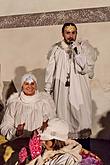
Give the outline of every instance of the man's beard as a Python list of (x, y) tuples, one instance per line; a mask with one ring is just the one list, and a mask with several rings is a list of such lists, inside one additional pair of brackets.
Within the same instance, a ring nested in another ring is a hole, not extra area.
[(74, 41), (73, 39), (67, 40), (64, 39), (64, 40), (67, 45), (71, 45)]

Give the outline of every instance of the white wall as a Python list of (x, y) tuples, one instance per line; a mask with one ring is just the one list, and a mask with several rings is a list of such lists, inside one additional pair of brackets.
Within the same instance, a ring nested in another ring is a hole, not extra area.
[[(97, 58), (95, 69), (95, 76), (93, 80), (91, 82), (91, 87), (93, 102), (93, 133), (95, 137), (96, 135), (103, 129), (101, 128), (106, 126), (108, 129), (108, 120), (110, 120), (109, 116), (106, 116), (106, 115), (110, 110), (110, 68), (110, 22), (108, 23), (99, 23), (83, 24), (79, 25), (79, 35), (83, 38), (87, 39), (88, 38), (91, 43), (98, 49), (99, 53), (98, 60)], [(105, 138), (110, 139), (110, 134), (108, 133), (110, 130), (102, 131), (104, 132), (103, 137), (105, 136)], [(99, 121), (103, 119), (104, 117), (104, 121)]]

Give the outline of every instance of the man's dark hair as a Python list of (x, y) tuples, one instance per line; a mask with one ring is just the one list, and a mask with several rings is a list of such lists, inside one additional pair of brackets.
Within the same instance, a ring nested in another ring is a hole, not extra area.
[(73, 23), (69, 22), (71, 23), (64, 23), (63, 27), (62, 28), (62, 33), (64, 33), (64, 30), (66, 26), (70, 26), (71, 25), (75, 27), (77, 31), (77, 26)]

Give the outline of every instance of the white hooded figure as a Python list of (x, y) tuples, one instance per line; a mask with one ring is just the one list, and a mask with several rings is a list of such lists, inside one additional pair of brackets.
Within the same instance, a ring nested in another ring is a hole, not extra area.
[(48, 123), (48, 125), (47, 127), (41, 135), (42, 142), (44, 146), (45, 149), (41, 156), (38, 157), (30, 162), (29, 165), (35, 165), (33, 164), (40, 165), (78, 165), (82, 159), (82, 157), (80, 154), (80, 153), (82, 146), (77, 142), (73, 140), (68, 139), (69, 127), (67, 123), (65, 121), (58, 118), (53, 118), (55, 119), (51, 119)]
[(42, 126), (42, 123), (49, 119), (50, 119), (56, 116), (55, 107), (54, 103), (51, 97), (48, 93), (42, 92), (40, 93), (37, 88), (37, 81), (36, 77), (32, 74), (30, 73), (28, 73), (24, 75), (21, 80), (21, 92), (19, 93), (15, 93), (11, 95), (7, 102), (7, 106), (6, 111), (1, 124), (0, 126), (1, 132), (2, 135), (7, 136), (5, 137), (9, 140), (14, 138), (17, 136), (21, 136), (25, 133), (23, 132), (29, 132), (34, 130)]

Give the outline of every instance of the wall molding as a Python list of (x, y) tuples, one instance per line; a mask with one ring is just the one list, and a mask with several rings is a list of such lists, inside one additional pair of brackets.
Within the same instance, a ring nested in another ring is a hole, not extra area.
[(107, 7), (103, 7), (91, 8), (80, 9), (68, 10), (60, 11), (48, 12), (38, 13), (22, 14), (18, 15), (2, 16), (0, 18), (0, 29), (11, 28), (32, 27), (35, 26), (43, 26), (58, 25), (62, 24), (65, 22), (73, 22), (77, 24), (78, 23), (92, 23), (97, 22), (95, 23), (102, 22), (110, 22), (110, 6)]

